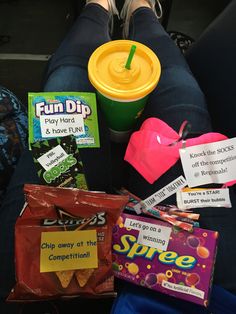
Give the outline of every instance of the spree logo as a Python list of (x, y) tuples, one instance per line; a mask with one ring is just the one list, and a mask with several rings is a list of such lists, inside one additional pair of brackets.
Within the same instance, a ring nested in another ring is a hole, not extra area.
[(163, 251), (155, 248), (142, 245), (137, 243), (137, 238), (133, 235), (129, 235), (127, 234), (120, 237), (121, 244), (113, 244), (113, 250), (120, 254), (125, 254), (128, 258), (133, 259), (137, 257), (143, 257), (152, 261), (154, 257), (157, 256), (158, 261), (164, 264), (169, 265), (174, 265), (181, 269), (192, 269), (195, 265), (197, 261), (195, 257), (187, 255), (180, 256), (176, 252), (172, 251)]

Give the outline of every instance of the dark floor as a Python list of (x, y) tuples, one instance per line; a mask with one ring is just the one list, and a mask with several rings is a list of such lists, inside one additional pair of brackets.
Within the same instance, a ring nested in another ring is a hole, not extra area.
[(9, 36), (9, 42), (4, 43), (0, 42), (0, 84), (11, 90), (27, 105), (27, 91), (40, 91), (42, 75), (48, 58), (54, 51), (68, 30), (74, 20), (75, 12), (74, 0), (44, 0), (38, 1), (32, 0), (16, 0), (14, 1), (0, 1), (0, 36), (3, 35)]
[(211, 22), (223, 9), (229, 2), (229, 0), (183, 0), (173, 0), (173, 2), (168, 25), (167, 30), (172, 30), (182, 32), (186, 34), (196, 40), (201, 34), (204, 30)]

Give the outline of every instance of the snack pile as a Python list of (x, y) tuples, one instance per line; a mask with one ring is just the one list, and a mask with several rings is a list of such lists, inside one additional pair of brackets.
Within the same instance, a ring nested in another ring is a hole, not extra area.
[[(29, 142), (36, 170), (42, 185), (25, 184), (24, 189), (26, 202), (21, 214), (16, 223), (15, 230), (15, 253), (16, 283), (7, 300), (23, 302), (73, 297), (95, 297), (114, 296), (114, 275), (119, 279), (207, 307), (209, 303), (218, 239), (218, 232), (199, 228), (199, 214), (194, 213), (191, 206), (164, 205), (163, 201), (173, 194), (177, 194), (177, 200), (183, 199), (184, 204), (198, 202), (204, 207), (207, 201), (218, 206), (231, 206), (227, 189), (215, 191), (190, 189), (196, 185), (190, 185), (182, 175), (144, 200), (142, 200), (123, 188), (116, 195), (87, 191), (86, 175), (80, 155), (79, 149), (91, 148), (100, 146), (95, 95), (90, 93), (30, 93), (29, 98)], [(145, 137), (144, 141), (137, 141), (132, 136), (124, 158), (151, 184), (157, 179), (181, 158), (181, 150), (187, 151), (191, 159), (187, 163), (185, 176), (197, 167), (204, 167), (211, 162), (195, 159), (220, 150), (217, 145), (225, 146), (224, 136), (214, 133), (210, 133), (197, 138), (188, 139), (188, 147), (183, 147), (182, 137), (161, 120), (152, 118), (145, 121), (141, 130), (134, 136), (143, 135), (139, 132), (152, 131), (151, 142)], [(150, 154), (145, 163), (138, 164), (139, 158), (134, 160), (135, 151), (145, 157), (145, 146), (156, 147), (160, 153), (153, 154), (153, 150), (147, 149)], [(207, 182), (229, 182), (227, 175)], [(209, 143), (211, 149), (205, 148), (199, 152), (198, 143)], [(195, 173), (194, 182), (200, 173), (209, 173), (208, 168)], [(183, 187), (189, 193), (184, 200)], [(198, 197), (201, 190), (201, 198), (193, 199), (195, 193)], [(224, 155), (216, 160), (228, 160)], [(225, 198), (221, 205), (219, 194)], [(210, 143), (215, 139), (222, 143)], [(157, 126), (162, 131), (157, 134)], [(218, 198), (214, 198), (213, 192), (217, 194)], [(132, 216), (126, 213), (132, 211)], [(143, 130), (148, 126), (149, 130)]]
[[(193, 232), (194, 227), (198, 227), (199, 225), (198, 220), (201, 215), (197, 214), (190, 210), (184, 211), (173, 205), (157, 205), (146, 209), (141, 207), (140, 213), (142, 213), (167, 222), (172, 225), (189, 232)], [(124, 188), (118, 191), (120, 195), (129, 195), (129, 201), (126, 206), (126, 209), (132, 211), (136, 210), (136, 206), (140, 207), (142, 203), (141, 199)]]
[(77, 296), (92, 297), (102, 297), (114, 294), (111, 246), (112, 248), (112, 230), (121, 212), (128, 201), (127, 196), (115, 195), (71, 189), (28, 184), (24, 188), (26, 203), (22, 215), (17, 219), (15, 230), (15, 248), (16, 284), (9, 296), (7, 301), (28, 301)]

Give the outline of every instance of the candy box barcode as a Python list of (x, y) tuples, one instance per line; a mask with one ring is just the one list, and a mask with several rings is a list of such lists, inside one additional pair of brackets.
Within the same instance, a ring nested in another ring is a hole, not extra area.
[(209, 301), (217, 247), (218, 232), (197, 228), (191, 233), (172, 227), (167, 223), (144, 217), (126, 214), (122, 214), (113, 230), (113, 268), (115, 276), (119, 278), (141, 286), (185, 300), (205, 306), (207, 306)]

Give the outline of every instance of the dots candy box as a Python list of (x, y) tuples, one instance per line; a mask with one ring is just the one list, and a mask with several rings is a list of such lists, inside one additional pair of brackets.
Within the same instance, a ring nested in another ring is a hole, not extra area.
[[(172, 227), (168, 223), (145, 217), (126, 214), (123, 213), (119, 219), (113, 231), (113, 268), (115, 276), (119, 278), (157, 291), (163, 293), (207, 307), (210, 294), (217, 248), (218, 232), (199, 228), (195, 228), (192, 233)], [(163, 244), (167, 248), (164, 250), (157, 247)], [(169, 234), (166, 237), (164, 229), (169, 230)], [(149, 245), (143, 245), (147, 243), (143, 239), (150, 240)], [(147, 231), (142, 231), (149, 229), (149, 237)]]

